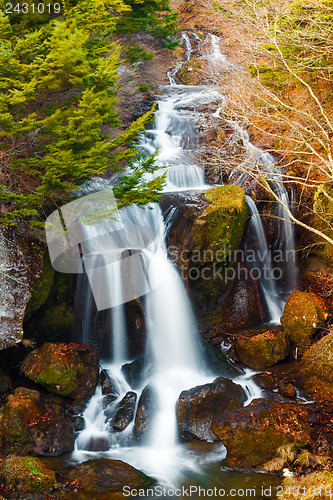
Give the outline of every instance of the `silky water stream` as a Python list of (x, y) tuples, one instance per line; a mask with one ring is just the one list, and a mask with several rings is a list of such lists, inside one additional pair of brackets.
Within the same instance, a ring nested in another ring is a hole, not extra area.
[[(254, 486), (259, 492), (260, 488), (281, 481), (274, 476), (237, 474), (221, 470), (221, 462), (226, 455), (226, 450), (222, 444), (197, 443), (183, 444), (179, 441), (175, 411), (175, 404), (179, 395), (183, 390), (212, 381), (217, 376), (208, 369), (186, 290), (176, 269), (168, 259), (165, 241), (165, 224), (159, 205), (143, 208), (131, 207), (121, 210), (115, 225), (128, 233), (132, 227), (151, 227), (156, 236), (142, 252), (147, 282), (151, 290), (143, 296), (146, 331), (144, 352), (142, 356), (140, 382), (132, 389), (121, 367), (133, 360), (128, 351), (125, 307), (122, 303), (122, 284), (121, 261), (110, 263), (104, 253), (108, 245), (107, 235), (111, 228), (104, 228), (104, 222), (87, 228), (88, 251), (96, 261), (96, 269), (102, 270), (108, 293), (112, 295), (115, 306), (110, 309), (110, 339), (102, 346), (101, 364), (111, 379), (117, 398), (109, 403), (99, 386), (84, 412), (84, 429), (78, 433), (71, 461), (76, 462), (102, 456), (125, 461), (157, 479), (159, 485), (171, 488), (167, 494), (155, 496), (178, 496), (172, 488), (187, 485), (206, 488), (222, 487), (239, 489)], [(176, 75), (182, 64), (178, 64), (168, 75), (170, 84), (164, 87), (159, 99), (153, 127), (142, 136), (140, 147), (143, 152), (150, 153), (159, 148), (158, 163), (162, 172), (169, 165), (166, 191), (173, 192), (207, 189), (204, 172), (196, 160), (196, 148), (201, 134), (197, 125), (201, 106), (219, 106), (224, 99), (215, 89), (205, 86), (177, 85)], [(140, 444), (135, 438), (133, 422), (120, 432), (112, 430), (112, 421), (119, 403), (125, 395), (131, 392), (137, 403), (143, 390), (148, 387), (157, 396), (148, 430)], [(82, 341), (93, 343), (94, 315), (93, 298), (90, 290), (85, 288), (88, 281), (81, 277), (78, 283), (78, 295), (86, 297), (85, 310), (82, 316)], [(244, 388), (248, 398), (245, 405), (261, 395), (261, 391), (252, 380), (252, 372), (248, 370), (234, 379)], [(214, 64), (226, 65), (226, 58), (221, 54), (217, 37), (209, 35), (206, 41), (210, 48), (205, 57), (210, 58)], [(274, 297), (277, 293), (269, 282), (263, 284), (271, 317), (277, 320), (280, 309), (274, 310)], [(182, 43), (186, 52), (185, 61), (191, 58), (193, 40), (198, 39), (195, 34), (182, 33)], [(253, 202), (248, 200), (256, 231), (261, 231), (258, 215)], [(191, 498), (200, 497), (193, 488)], [(220, 495), (209, 493), (214, 498)], [(263, 498), (259, 495), (251, 498)]]

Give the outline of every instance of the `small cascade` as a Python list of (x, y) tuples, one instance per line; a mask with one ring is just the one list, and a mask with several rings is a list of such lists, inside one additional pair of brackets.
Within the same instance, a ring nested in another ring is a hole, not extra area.
[(247, 203), (251, 214), (251, 223), (249, 234), (253, 234), (256, 244), (256, 248), (254, 252), (255, 256), (255, 261), (254, 263), (259, 274), (259, 281), (267, 307), (269, 314), (269, 322), (274, 323), (279, 323), (283, 312), (284, 301), (279, 296), (274, 276), (274, 271), (272, 265), (272, 261), (265, 234), (260, 215), (256, 205), (250, 196), (246, 196)]
[[(260, 171), (269, 181), (272, 189), (282, 203), (278, 203), (278, 213), (277, 222), (278, 226), (277, 249), (280, 253), (279, 260), (283, 265), (283, 278), (280, 287), (279, 294), (284, 297), (284, 302), (287, 300), (291, 292), (297, 288), (297, 274), (294, 227), (293, 223), (285, 207), (291, 208), (290, 198), (279, 169), (276, 165), (276, 161), (270, 153), (266, 152), (252, 144), (249, 137), (248, 133), (232, 121), (227, 122), (235, 131), (236, 136), (240, 138), (247, 153), (247, 157), (244, 163), (236, 167), (235, 171), (244, 172), (244, 178), (246, 175), (246, 171), (252, 167), (258, 167)], [(238, 185), (242, 183), (242, 175), (237, 181)], [(230, 178), (232, 181), (233, 172)]]

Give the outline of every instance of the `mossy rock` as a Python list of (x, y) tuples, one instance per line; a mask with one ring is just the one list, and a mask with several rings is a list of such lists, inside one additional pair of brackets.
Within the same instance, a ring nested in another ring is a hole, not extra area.
[(183, 85), (195, 85), (199, 84), (202, 79), (202, 71), (203, 67), (202, 62), (194, 58), (193, 58), (185, 62), (177, 73), (177, 77)]
[(26, 307), (25, 316), (25, 320), (27, 320), (37, 311), (44, 305), (47, 300), (49, 296), (55, 275), (55, 271), (52, 266), (48, 253), (45, 253), (43, 269), (41, 275), (33, 287), (31, 297)]
[(211, 262), (215, 260), (220, 262), (227, 258), (231, 261), (234, 260), (233, 252), (238, 249), (244, 230), (244, 226), (248, 216), (248, 208), (245, 193), (241, 187), (233, 185), (224, 185), (209, 190), (204, 194), (205, 199), (209, 204), (195, 222), (192, 231), (195, 244), (197, 248), (203, 252), (203, 263)]
[(50, 404), (43, 401), (40, 392), (20, 387), (9, 398), (7, 403), (2, 410), (0, 421), (0, 432), (2, 444), (2, 450), (6, 453), (15, 453), (19, 455), (50, 456), (56, 456), (69, 451), (72, 451), (74, 446), (74, 426), (72, 422), (60, 408), (56, 408)]
[(333, 333), (330, 333), (311, 346), (304, 354), (298, 372), (300, 381), (308, 393), (319, 400), (331, 403), (333, 399)]
[(312, 293), (298, 291), (294, 291), (290, 296), (285, 306), (281, 322), (284, 330), (290, 337), (293, 348), (297, 349), (298, 354), (302, 354), (310, 347), (312, 337), (323, 324), (328, 316), (328, 309), (324, 300), (318, 296)]
[(40, 384), (50, 392), (60, 395), (76, 399), (85, 399), (91, 396), (94, 392), (98, 382), (99, 366), (98, 354), (95, 348), (91, 346), (83, 344), (65, 343), (46, 343), (31, 353), (24, 361), (22, 365), (22, 372), (29, 378), (35, 382)]
[(122, 492), (124, 485), (131, 489), (144, 489), (153, 484), (155, 480), (149, 477), (142, 472), (129, 465), (119, 460), (114, 460), (103, 458), (85, 461), (72, 471), (69, 476), (71, 481), (78, 480), (84, 493), (92, 494), (116, 492)]
[(291, 403), (284, 403), (258, 399), (246, 407), (238, 410), (229, 410), (223, 413), (211, 427), (213, 431), (219, 439), (227, 448), (226, 466), (242, 470), (248, 470), (262, 468), (264, 464), (277, 456), (279, 448), (286, 445), (291, 445), (295, 451), (309, 445), (311, 441), (310, 437), (311, 429), (308, 420), (307, 410), (302, 406)]
[(31, 315), (26, 314), (24, 329), (24, 337), (36, 339), (39, 345), (46, 341), (52, 342), (60, 337), (66, 339), (71, 334), (73, 319), (73, 314), (72, 295), (70, 291), (70, 279), (69, 275), (60, 273), (55, 273), (52, 285), (46, 302), (39, 309), (37, 314)]
[(244, 228), (248, 215), (248, 209), (244, 190), (238, 186), (228, 185), (218, 187), (208, 190), (203, 197), (208, 204), (199, 217), (195, 220), (191, 232), (193, 243), (189, 273), (189, 283), (194, 299), (198, 305), (206, 302), (211, 305), (211, 301), (222, 295), (231, 284), (236, 273), (233, 268), (236, 260), (236, 255), (244, 232)]
[(264, 369), (269, 367), (286, 358), (289, 353), (289, 338), (283, 331), (273, 330), (268, 330), (249, 336), (245, 336), (238, 338), (235, 345), (236, 351), (240, 361), (251, 368), (256, 369)]
[(56, 482), (55, 473), (47, 468), (43, 462), (38, 458), (29, 456), (25, 457), (9, 456), (4, 462), (0, 475), (7, 488), (20, 494), (24, 493), (37, 494), (46, 494), (50, 492)]

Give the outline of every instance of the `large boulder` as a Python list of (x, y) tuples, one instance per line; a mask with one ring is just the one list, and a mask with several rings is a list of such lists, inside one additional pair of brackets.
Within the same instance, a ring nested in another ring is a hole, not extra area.
[[(13, 455), (4, 460), (0, 473), (0, 477), (5, 486), (20, 494), (50, 494), (53, 487), (56, 482), (55, 473), (47, 468), (39, 458), (27, 456), (28, 457), (20, 457)], [(20, 496), (19, 498), (24, 498)]]
[(210, 309), (212, 305), (232, 284), (237, 274), (234, 269), (238, 249), (243, 235), (245, 223), (248, 216), (248, 210), (244, 190), (238, 186), (226, 185), (207, 190), (203, 198), (207, 206), (195, 221), (191, 231), (191, 236), (193, 240), (193, 245), (190, 259), (188, 275), (190, 291), (198, 304), (205, 304)]
[[(0, 228), (1, 279), (0, 282), (0, 308), (1, 312), (0, 321), (0, 350), (13, 346), (22, 340), (23, 336), (23, 322), (27, 305), (32, 296), (37, 297), (33, 290), (37, 280), (41, 277), (43, 269), (43, 256), (45, 252), (45, 245), (28, 237), (23, 237), (14, 230), (6, 228)], [(43, 276), (45, 291), (33, 305), (31, 303), (31, 310), (39, 307), (46, 296), (51, 285), (52, 273), (49, 273), (47, 277)]]
[(332, 332), (315, 343), (306, 351), (298, 368), (298, 377), (300, 382), (308, 393), (317, 399), (322, 401), (326, 401), (332, 404), (333, 396), (333, 334)]
[(236, 352), (241, 362), (253, 369), (258, 370), (267, 368), (286, 358), (289, 352), (289, 338), (285, 332), (277, 330), (268, 330), (264, 331), (252, 331), (252, 335), (245, 335), (238, 338), (235, 345)]
[(6, 453), (15, 453), (19, 455), (48, 456), (56, 456), (73, 450), (74, 446), (74, 424), (61, 408), (52, 405), (43, 401), (41, 395), (38, 391), (32, 390), (25, 388), (18, 388), (13, 395), (10, 396), (0, 415), (0, 435), (2, 443), (2, 450)]
[(210, 428), (213, 422), (225, 411), (242, 407), (247, 398), (241, 386), (232, 382), (231, 380), (220, 377), (211, 382), (182, 392), (178, 399), (176, 407), (178, 425), (183, 438), (196, 438), (201, 440), (212, 441), (217, 440), (216, 435), (212, 432)]
[(77, 480), (79, 484), (85, 493), (90, 494), (117, 492), (122, 492), (124, 487), (127, 487), (129, 491), (132, 489), (143, 489), (153, 484), (155, 481), (130, 465), (119, 460), (114, 460), (102, 458), (85, 461), (71, 471), (68, 478), (72, 481)]
[(274, 459), (282, 447), (291, 445), (294, 450), (307, 446), (311, 442), (310, 437), (311, 430), (308, 421), (308, 415), (305, 407), (291, 403), (284, 403), (258, 399), (246, 407), (238, 410), (229, 410), (221, 414), (217, 420), (212, 424), (211, 429), (227, 448), (226, 466), (234, 468), (248, 470), (262, 468), (264, 464)]
[(294, 291), (290, 296), (285, 306), (281, 322), (285, 331), (290, 337), (293, 348), (296, 349), (298, 354), (303, 354), (307, 348), (311, 345), (311, 340), (316, 331), (323, 325), (328, 316), (328, 311), (327, 306), (324, 300), (318, 296), (312, 293), (298, 291)]
[(134, 417), (137, 398), (137, 393), (130, 391), (125, 394), (125, 395), (117, 406), (115, 410), (115, 414), (112, 419), (111, 423), (113, 430), (119, 432), (125, 430), (132, 421)]
[(40, 384), (50, 392), (72, 398), (77, 399), (85, 399), (91, 396), (94, 392), (98, 382), (99, 364), (98, 354), (95, 348), (89, 345), (69, 343), (46, 343), (31, 353), (24, 361), (22, 365), (22, 372), (29, 378), (35, 382)]
[(141, 394), (139, 399), (137, 411), (135, 416), (134, 429), (134, 436), (139, 440), (143, 439), (146, 434), (152, 420), (153, 415), (157, 406), (158, 399), (158, 395), (156, 390), (153, 386), (147, 385), (143, 390)]

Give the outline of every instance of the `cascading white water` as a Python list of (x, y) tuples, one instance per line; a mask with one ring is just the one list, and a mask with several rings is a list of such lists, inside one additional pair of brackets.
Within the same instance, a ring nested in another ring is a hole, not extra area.
[(272, 261), (268, 247), (266, 237), (260, 215), (256, 205), (250, 196), (246, 196), (247, 203), (251, 214), (251, 223), (250, 233), (254, 234), (256, 240), (257, 246), (256, 250), (254, 251), (255, 257), (255, 265), (260, 274), (260, 278), (259, 281), (262, 289), (265, 302), (266, 302), (269, 314), (269, 322), (274, 323), (279, 323), (283, 312), (284, 300), (279, 296), (274, 276), (274, 271), (272, 265)]
[[(72, 459), (81, 461), (99, 453), (112, 458), (120, 458), (168, 485), (175, 484), (183, 469), (200, 471), (194, 457), (186, 454), (178, 442), (175, 409), (175, 403), (181, 391), (213, 380), (214, 376), (207, 371), (200, 349), (199, 339), (189, 301), (182, 282), (175, 268), (167, 259), (164, 239), (166, 227), (159, 207), (154, 205), (146, 208), (130, 207), (122, 210), (120, 216), (113, 229), (137, 226), (153, 227), (157, 236), (154, 240), (142, 253), (146, 264), (147, 282), (154, 284), (160, 282), (160, 286), (155, 286), (145, 295), (146, 349), (144, 360), (143, 378), (135, 390), (130, 386), (121, 368), (127, 360), (125, 319), (123, 309), (120, 264), (99, 261), (99, 272), (104, 273), (109, 284), (108, 293), (112, 294), (114, 302), (120, 305), (111, 312), (113, 353), (103, 364), (111, 379), (118, 397), (105, 408), (105, 399), (99, 387), (84, 413), (85, 429), (78, 434)], [(159, 101), (154, 126), (142, 137), (140, 148), (143, 152), (152, 153), (159, 146), (158, 163), (162, 169), (170, 165), (166, 191), (177, 191), (193, 189), (201, 191), (209, 187), (205, 182), (203, 169), (196, 163), (195, 146), (200, 134), (197, 124), (200, 113), (195, 110), (199, 107), (213, 103), (220, 105), (223, 98), (216, 90), (205, 86), (191, 86), (177, 85), (175, 76), (181, 64), (169, 73), (170, 86), (166, 87)], [(105, 416), (105, 411), (112, 415), (124, 395), (130, 390), (139, 396), (147, 385), (155, 388), (158, 395), (157, 407), (144, 443), (139, 447), (133, 439), (133, 422), (122, 432), (111, 432), (110, 423)], [(88, 249), (91, 256), (90, 267), (93, 267), (93, 259), (103, 259), (108, 243), (110, 228), (101, 224), (87, 228), (90, 232)], [(248, 395), (248, 404), (254, 396), (259, 398), (260, 391), (250, 379), (251, 374), (246, 374), (235, 381), (243, 386)], [(211, 56), (222, 63), (225, 58), (218, 55), (218, 40), (211, 36)], [(189, 36), (183, 32), (182, 39), (186, 49), (185, 61), (190, 59), (192, 48)], [(213, 461), (224, 458), (226, 450), (222, 445), (217, 456), (215, 451)]]
[[(284, 303), (292, 291), (296, 289), (297, 285), (297, 272), (295, 246), (294, 226), (285, 207), (291, 208), (290, 199), (280, 171), (276, 165), (276, 161), (270, 153), (264, 151), (251, 143), (248, 132), (241, 128), (234, 122), (228, 120), (228, 124), (234, 129), (236, 136), (240, 138), (247, 153), (247, 157), (244, 163), (238, 166), (235, 170), (244, 171), (243, 176), (250, 166), (258, 166), (260, 170), (269, 181), (271, 186), (277, 197), (283, 203), (278, 203), (278, 216), (277, 220), (278, 228), (278, 233), (277, 242), (279, 246), (280, 256), (280, 260), (284, 265), (284, 281), (280, 294), (284, 296)], [(237, 182), (241, 184), (241, 177)]]

